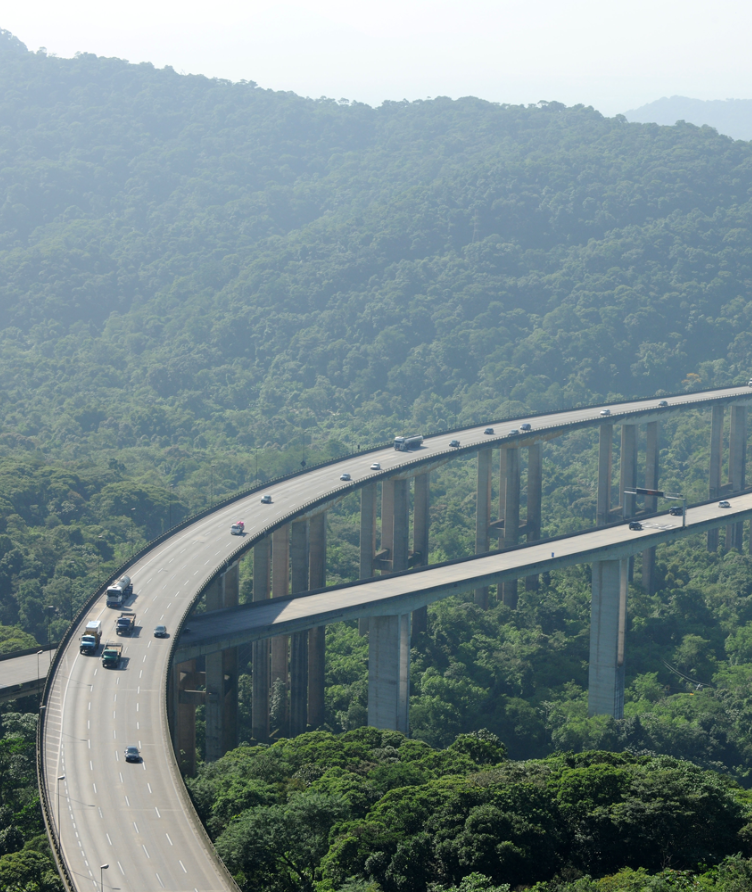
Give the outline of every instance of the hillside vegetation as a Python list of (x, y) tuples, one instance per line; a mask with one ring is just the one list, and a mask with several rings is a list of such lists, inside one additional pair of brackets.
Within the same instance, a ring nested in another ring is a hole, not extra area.
[[(253, 483), (387, 439), (400, 430), (423, 431), (609, 399), (738, 383), (751, 377), (752, 147), (704, 127), (639, 125), (577, 105), (503, 106), (471, 98), (370, 106), (316, 100), (84, 54), (69, 61), (31, 52), (4, 30), (0, 35), (0, 650), (56, 640), (98, 583), (150, 539), (192, 512)], [(645, 596), (638, 567), (630, 603), (625, 720), (586, 717), (589, 570), (580, 568), (543, 578), (538, 592), (523, 592), (516, 613), (497, 603), (484, 614), (462, 595), (434, 607), (428, 632), (412, 644), (412, 741), (371, 739), (366, 722), (366, 640), (348, 623), (328, 628), (326, 730), (312, 739), (325, 755), (301, 756), (294, 743), (240, 750), (201, 772), (192, 790), (230, 865), (244, 884), (282, 890), (303, 881), (290, 864), (249, 864), (244, 854), (286, 820), (321, 815), (304, 870), (321, 889), (498, 892), (507, 883), (544, 883), (546, 892), (675, 888), (742, 889), (749, 876), (747, 801), (752, 772), (749, 730), (752, 683), (752, 563), (737, 552), (706, 553), (700, 537), (659, 551), (659, 594)], [(36, 702), (3, 707), (0, 745), (10, 781), (0, 788), (0, 885), (57, 890), (41, 831), (30, 758)], [(551, 536), (594, 524), (597, 445), (593, 432), (583, 431), (544, 447), (544, 532)], [(474, 464), (460, 459), (432, 476), (431, 561), (460, 557), (474, 550)], [(690, 412), (661, 426), (661, 481), (697, 500), (707, 496), (708, 418)], [(674, 784), (682, 854), (669, 863), (638, 826), (662, 783)], [(357, 577), (357, 497), (330, 511), (328, 580)], [(680, 829), (700, 803), (712, 802), (720, 835), (713, 845)], [(419, 786), (431, 839), (409, 827), (384, 832)], [(572, 777), (594, 791), (584, 811), (572, 817)], [(249, 742), (249, 674), (241, 676), (241, 738)], [(502, 827), (518, 828), (503, 838), (503, 877), (488, 854)], [(632, 756), (552, 756), (552, 752), (627, 749)], [(241, 570), (241, 599), (253, 596), (249, 562)], [(613, 842), (617, 828), (630, 827), (629, 852)], [(535, 816), (522, 809), (518, 791), (533, 795)], [(550, 826), (543, 859), (529, 854)], [(225, 769), (240, 785), (223, 793)], [(482, 740), (497, 754), (479, 757)], [(329, 812), (334, 789), (342, 807)]]

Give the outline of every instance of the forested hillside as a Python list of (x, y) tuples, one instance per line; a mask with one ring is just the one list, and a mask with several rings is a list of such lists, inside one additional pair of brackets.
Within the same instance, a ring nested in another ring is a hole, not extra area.
[[(473, 99), (366, 105), (317, 100), (83, 54), (69, 61), (31, 52), (4, 30), (0, 34), (0, 652), (56, 639), (99, 582), (144, 543), (188, 514), (249, 485), (409, 430), (424, 431), (605, 399), (744, 382), (751, 376), (752, 147), (705, 128), (632, 124), (579, 105), (504, 106)], [(589, 577), (585, 567), (544, 578), (538, 592), (522, 592), (517, 612), (497, 603), (485, 613), (461, 595), (433, 608), (428, 631), (412, 643), (411, 741), (371, 739), (366, 731), (366, 640), (348, 623), (327, 629), (327, 730), (313, 742), (240, 750), (201, 772), (192, 790), (231, 867), (245, 885), (284, 890), (297, 882), (288, 864), (249, 865), (242, 852), (291, 816), (322, 814), (315, 870), (320, 889), (506, 891), (504, 882), (541, 883), (546, 892), (675, 888), (742, 889), (749, 878), (749, 822), (746, 791), (752, 783), (752, 565), (747, 554), (706, 552), (699, 538), (658, 552), (659, 594), (641, 592), (639, 567), (630, 594), (626, 719), (587, 718), (586, 695)], [(58, 889), (42, 839), (30, 760), (36, 703), (2, 707), (0, 804), (0, 882)], [(544, 535), (554, 535), (594, 524), (597, 442), (590, 431), (544, 447)], [(431, 561), (460, 557), (474, 550), (474, 465), (460, 460), (432, 475)], [(661, 426), (661, 481), (697, 500), (707, 495), (707, 417), (695, 412)], [(674, 784), (680, 857), (613, 855), (615, 833), (627, 826), (635, 852), (645, 841), (639, 826), (662, 782)], [(348, 498), (329, 513), (329, 582), (357, 577), (357, 498)], [(431, 839), (409, 827), (383, 831), (418, 786)], [(699, 802), (712, 802), (720, 835), (712, 845), (683, 833)], [(485, 846), (515, 826), (502, 850), (510, 871), (499, 875)], [(249, 741), (249, 675), (241, 675), (241, 739)], [(554, 751), (627, 750), (633, 755), (561, 757)], [(241, 570), (241, 599), (251, 599), (249, 562)], [(237, 789), (222, 790), (224, 770), (242, 778)], [(491, 829), (473, 849), (466, 827)], [(547, 827), (546, 860), (530, 854)], [(613, 884), (579, 877), (621, 871)], [(587, 806), (573, 814), (576, 784)], [(424, 866), (417, 880), (406, 873), (408, 862)], [(660, 869), (705, 870), (701, 878)], [(530, 795), (537, 812), (532, 816), (519, 804)], [(597, 836), (599, 853), (583, 854)]]

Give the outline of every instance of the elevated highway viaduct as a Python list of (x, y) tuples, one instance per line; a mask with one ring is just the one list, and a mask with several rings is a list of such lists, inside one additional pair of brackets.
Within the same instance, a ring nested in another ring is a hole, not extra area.
[[(622, 428), (618, 493), (639, 483), (658, 487), (658, 425), (668, 414), (701, 407), (712, 411), (708, 496), (738, 492), (725, 516), (713, 505), (693, 509), (691, 528), (707, 530), (709, 547), (717, 547), (717, 528), (727, 526), (726, 544), (738, 547), (749, 508), (745, 490), (746, 412), (752, 393), (747, 386), (652, 400), (627, 401), (607, 408), (589, 407), (528, 418), (532, 430), (523, 433), (521, 421), (495, 422), (493, 435), (484, 433), (485, 425), (428, 438), (421, 449), (407, 454), (386, 448), (356, 455), (285, 479), (214, 509), (158, 541), (126, 568), (134, 581), (137, 628), (124, 642), (123, 668), (105, 671), (97, 659), (78, 654), (77, 641), (87, 620), (101, 618), (108, 638), (115, 622), (101, 589), (78, 615), (54, 658), (40, 708), (39, 773), (45, 818), (62, 873), (71, 890), (97, 887), (104, 863), (105, 886), (122, 890), (167, 889), (232, 889), (234, 884), (214, 852), (188, 800), (174, 751), (189, 772), (194, 764), (193, 724), (196, 702), (206, 703), (206, 759), (217, 758), (236, 742), (237, 639), (196, 652), (192, 640), (212, 613), (250, 615), (248, 608), (238, 609), (238, 560), (254, 550), (254, 599), (283, 618), (267, 623), (267, 633), (245, 629), (242, 641), (253, 641), (253, 735), (262, 740), (268, 731), (268, 695), (275, 680), (289, 688), (289, 728), (292, 733), (320, 724), (323, 707), (323, 631), (334, 607), (287, 625), (289, 610), (308, 609), (330, 593), (306, 594), (326, 586), (326, 510), (353, 489), (361, 492), (360, 576), (364, 579), (423, 565), (428, 555), (430, 470), (458, 454), (478, 453), (476, 552), (489, 557), (436, 568), (444, 582), (418, 583), (418, 573), (365, 583), (330, 595), (337, 598), (373, 598), (350, 614), (370, 619), (369, 712), (377, 725), (406, 728), (407, 668), (410, 624), (425, 624), (425, 608), (437, 592), (473, 587), (479, 605), (486, 605), (490, 583), (501, 580), (503, 599), (514, 607), (519, 577), (532, 586), (553, 549), (540, 541), (542, 476), (540, 455), (544, 441), (583, 427), (599, 427), (598, 526), (590, 535), (604, 537), (568, 557), (577, 562), (596, 561), (594, 604), (601, 602), (604, 656), (593, 661), (602, 667), (607, 689), (594, 709), (618, 714), (618, 673), (609, 662), (624, 623), (619, 615), (628, 552), (643, 551), (649, 581), (651, 551), (662, 537), (680, 535), (674, 526), (635, 534), (608, 523), (635, 515), (636, 505), (627, 497), (611, 505), (613, 426)], [(498, 449), (501, 496), (496, 520), (491, 519), (491, 479), (494, 451)], [(724, 411), (730, 409), (729, 482), (721, 483)], [(646, 479), (637, 481), (638, 426), (647, 427)], [(527, 457), (527, 515), (520, 518), (521, 457)], [(141, 764), (124, 764), (123, 747), (137, 744), (145, 758)], [(246, 518), (246, 535), (241, 541), (229, 535), (230, 524), (240, 517)], [(150, 634), (155, 624), (164, 623), (174, 636), (161, 641)], [(408, 584), (417, 590), (384, 597), (387, 586)], [(207, 613), (187, 618), (200, 597)], [(560, 541), (553, 546), (556, 561), (569, 546)], [(498, 536), (502, 553), (490, 553), (491, 538)], [(413, 483), (412, 549), (410, 539), (410, 487)], [(377, 494), (382, 501), (378, 547)], [(260, 495), (270, 493), (272, 504), (259, 505)], [(197, 654), (204, 664), (200, 679)], [(580, 535), (565, 541), (586, 542)]]

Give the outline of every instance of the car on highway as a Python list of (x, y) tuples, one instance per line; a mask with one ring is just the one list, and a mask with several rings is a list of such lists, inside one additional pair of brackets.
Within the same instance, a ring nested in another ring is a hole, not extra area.
[(370, 465), (370, 469), (373, 470), (381, 470), (381, 466), (379, 462), (375, 462)]
[(525, 432), (533, 430), (531, 424), (526, 422), (521, 424), (520, 429)]
[(729, 501), (727, 500), (722, 500), (718, 502), (718, 507), (723, 508), (730, 508), (731, 506)]
[(231, 531), (230, 531), (232, 535), (244, 535), (244, 521), (238, 521), (233, 523), (231, 527)]
[(611, 411), (609, 408), (605, 408), (600, 410), (600, 415), (603, 416), (609, 416), (611, 415)]
[(670, 516), (683, 516), (684, 511), (682, 506), (675, 506), (670, 508), (668, 512)]
[(262, 495), (261, 502), (263, 504), (270, 504), (272, 503), (272, 499), (271, 495), (267, 494), (263, 496)]
[(629, 531), (639, 531), (643, 530), (642, 524), (638, 521), (629, 521)]
[(350, 473), (345, 472), (341, 474), (339, 479), (342, 481), (351, 481), (351, 477)]
[(508, 433), (508, 436), (515, 436), (519, 434), (519, 430), (517, 429), (510, 429)]
[(494, 433), (494, 428), (492, 427), (487, 427), (484, 431), (484, 435), (493, 435)]
[(164, 638), (168, 636), (167, 630), (165, 625), (160, 624), (155, 627), (154, 632), (154, 637), (160, 638)]
[(134, 746), (127, 746), (124, 751), (125, 757), (125, 762), (141, 762), (141, 756), (138, 747)]
[(747, 384), (748, 387), (752, 387), (752, 379), (750, 379)]
[(450, 448), (459, 448), (460, 446), (460, 441), (456, 439), (452, 439), (449, 444)]
[(658, 403), (658, 407), (666, 407), (668, 406), (668, 402), (666, 400), (662, 400)]

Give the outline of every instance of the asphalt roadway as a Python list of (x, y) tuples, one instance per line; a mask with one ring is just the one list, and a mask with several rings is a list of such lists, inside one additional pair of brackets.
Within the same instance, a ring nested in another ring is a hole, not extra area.
[[(103, 641), (114, 640), (115, 610), (106, 608), (103, 596), (92, 605), (67, 646), (50, 683), (43, 740), (43, 770), (51, 821), (58, 832), (64, 860), (76, 889), (90, 891), (99, 887), (101, 864), (110, 865), (103, 873), (104, 888), (127, 892), (165, 889), (198, 892), (233, 889), (233, 884), (219, 866), (191, 808), (175, 764), (164, 703), (165, 680), (169, 662), (170, 640), (153, 638), (153, 626), (163, 622), (170, 631), (177, 628), (202, 586), (237, 548), (239, 539), (229, 534), (232, 522), (245, 520), (247, 547), (273, 527), (305, 513), (306, 507), (412, 465), (443, 460), (455, 453), (503, 442), (512, 428), (519, 428), (523, 420), (494, 425), (494, 435), (484, 435), (484, 425), (430, 439), (414, 453), (401, 453), (390, 448), (345, 458), (338, 462), (270, 485), (273, 504), (261, 505), (259, 492), (221, 508), (154, 547), (128, 571), (134, 582), (134, 595), (128, 607), (137, 613), (134, 636), (123, 638), (125, 657), (122, 669), (104, 670), (100, 658), (78, 654), (78, 639), (87, 620), (102, 619), (104, 630)], [(519, 438), (521, 445), (552, 436), (568, 428), (628, 420), (642, 423), (663, 417), (674, 407), (752, 400), (752, 390), (741, 387), (669, 398), (669, 409), (658, 409), (658, 400), (627, 402), (610, 408), (611, 418), (602, 417), (597, 406), (530, 419), (534, 431)], [(126, 764), (122, 752), (127, 745), (138, 745), (144, 762)], [(448, 446), (452, 439), (460, 439), (460, 451)], [(341, 473), (351, 473), (352, 482), (341, 482)], [(380, 462), (380, 471), (369, 470), (372, 462)]]

